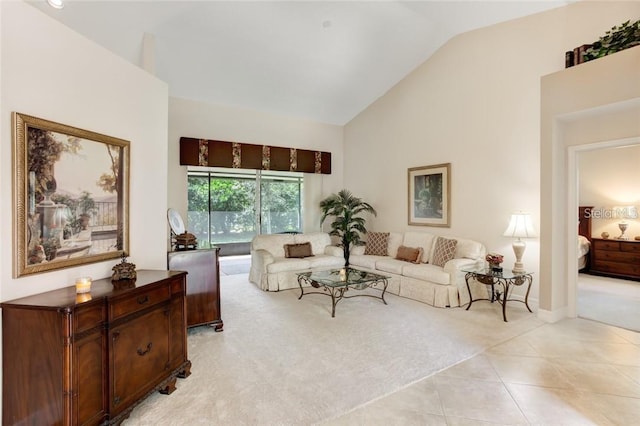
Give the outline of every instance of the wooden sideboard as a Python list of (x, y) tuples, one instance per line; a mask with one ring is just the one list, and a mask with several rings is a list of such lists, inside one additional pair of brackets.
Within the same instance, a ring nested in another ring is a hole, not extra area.
[(633, 280), (640, 280), (640, 241), (593, 238), (590, 251), (591, 255), (590, 273), (600, 275)]
[(223, 322), (221, 317), (220, 298), (219, 247), (207, 249), (187, 250), (169, 252), (167, 256), (168, 269), (186, 271), (188, 274), (186, 279), (187, 283), (187, 327), (205, 325), (211, 325), (218, 331), (223, 331)]
[(75, 285), (2, 303), (3, 355), (3, 424), (81, 425), (120, 424), (136, 405), (156, 390), (168, 394), (175, 390), (176, 377), (188, 377), (192, 363), (187, 359), (186, 306), (186, 273), (180, 272), (139, 270), (137, 280), (124, 288), (114, 289), (110, 278), (93, 281), (90, 293), (76, 295)]

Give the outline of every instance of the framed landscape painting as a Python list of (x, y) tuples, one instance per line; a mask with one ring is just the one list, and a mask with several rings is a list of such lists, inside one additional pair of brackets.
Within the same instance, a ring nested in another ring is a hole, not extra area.
[(124, 140), (14, 112), (13, 180), (14, 196), (14, 277), (118, 258), (129, 253), (129, 142)]
[(408, 169), (408, 225), (418, 225), (448, 227), (450, 226), (451, 189), (450, 184), (451, 163), (411, 168)]

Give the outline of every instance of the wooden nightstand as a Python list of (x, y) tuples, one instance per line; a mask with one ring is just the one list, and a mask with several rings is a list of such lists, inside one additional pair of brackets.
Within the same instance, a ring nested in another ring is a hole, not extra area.
[(589, 272), (593, 274), (640, 281), (640, 241), (628, 240), (604, 239), (593, 238), (590, 253), (591, 264)]

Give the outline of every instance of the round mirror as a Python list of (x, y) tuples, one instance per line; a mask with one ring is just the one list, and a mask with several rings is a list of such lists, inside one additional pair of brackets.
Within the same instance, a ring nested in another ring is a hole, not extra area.
[(167, 216), (171, 229), (175, 235), (179, 235), (185, 233), (185, 228), (184, 223), (181, 216), (179, 212), (172, 208), (168, 208)]

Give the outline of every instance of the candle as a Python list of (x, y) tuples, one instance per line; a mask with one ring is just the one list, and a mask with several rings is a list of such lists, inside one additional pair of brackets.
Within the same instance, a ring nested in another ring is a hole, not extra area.
[(81, 293), (76, 295), (76, 303), (83, 303), (92, 300), (92, 296), (88, 293)]
[(346, 281), (346, 272), (345, 268), (342, 268), (339, 273), (340, 282), (341, 281)]
[(76, 279), (76, 283), (75, 284), (77, 293), (85, 293), (90, 292), (92, 280), (91, 277), (81, 277)]

